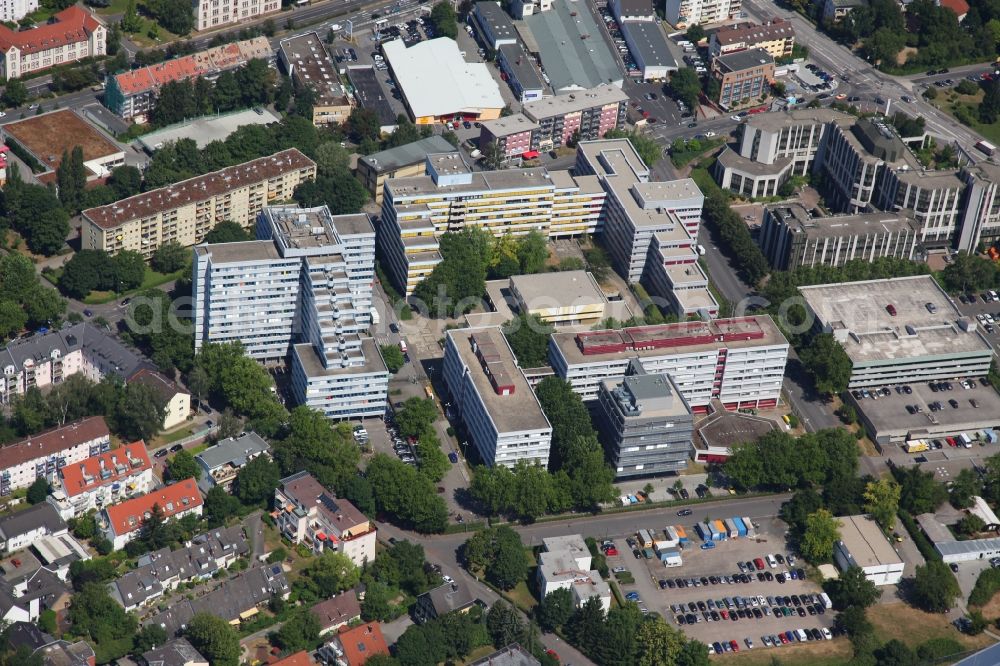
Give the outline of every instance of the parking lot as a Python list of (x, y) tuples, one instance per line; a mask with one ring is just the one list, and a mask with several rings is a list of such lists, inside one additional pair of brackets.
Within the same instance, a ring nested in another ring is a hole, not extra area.
[[(982, 333), (993, 347), (996, 353), (1000, 354), (1000, 298), (995, 300), (988, 294), (982, 294), (970, 292), (953, 298), (953, 302), (962, 314), (976, 320), (980, 325)], [(984, 296), (990, 299), (984, 302)]]
[[(715, 547), (707, 550), (701, 548), (693, 527), (681, 521), (692, 540), (682, 551), (683, 566), (665, 567), (656, 559), (635, 558), (624, 536), (615, 540), (619, 555), (607, 558), (609, 568), (631, 572), (636, 583), (621, 585), (622, 593), (629, 596), (649, 612), (656, 612), (690, 636), (711, 646), (717, 642), (721, 648), (735, 640), (740, 650), (765, 647), (764, 637), (779, 636), (779, 632), (816, 629), (820, 640), (825, 640), (833, 624), (834, 612), (828, 611), (818, 596), (822, 591), (818, 585), (797, 575), (802, 564), (798, 559), (789, 567), (784, 523), (776, 519), (759, 521), (757, 538), (740, 538), (716, 543)], [(771, 568), (765, 560), (763, 570), (749, 571), (746, 564), (758, 559), (766, 560), (767, 554), (780, 555), (784, 561)], [(794, 570), (796, 578), (788, 578)], [(805, 640), (817, 640), (814, 635)]]

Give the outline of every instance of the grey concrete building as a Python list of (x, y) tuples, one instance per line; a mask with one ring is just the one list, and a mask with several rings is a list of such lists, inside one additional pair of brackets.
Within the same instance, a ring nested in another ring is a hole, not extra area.
[(500, 3), (489, 0), (484, 0), (474, 4), (473, 14), (482, 42), (493, 51), (497, 51), (503, 44), (518, 44), (517, 34), (511, 19), (501, 7)]
[(647, 374), (639, 360), (631, 360), (627, 376), (607, 379), (601, 382), (598, 395), (598, 425), (608, 457), (618, 479), (649, 476), (680, 471), (686, 467), (692, 453), (693, 419), (691, 408), (668, 374)]
[(882, 257), (890, 257), (913, 260), (919, 255), (919, 224), (905, 212), (879, 212), (823, 217), (814, 217), (801, 203), (791, 202), (766, 206), (759, 238), (761, 249), (773, 267), (779, 270), (793, 270), (799, 267), (841, 266), (848, 261), (856, 259), (870, 262)]
[(959, 235), (955, 244), (957, 248), (973, 252), (981, 242), (989, 244), (1000, 240), (1000, 165), (991, 160), (962, 168), (961, 177), (966, 182)]
[(511, 44), (504, 44), (499, 47), (497, 55), (497, 63), (501, 70), (506, 76), (506, 80), (519, 102), (524, 103), (539, 99), (544, 95), (545, 87), (540, 75), (531, 57), (525, 51), (519, 42)]

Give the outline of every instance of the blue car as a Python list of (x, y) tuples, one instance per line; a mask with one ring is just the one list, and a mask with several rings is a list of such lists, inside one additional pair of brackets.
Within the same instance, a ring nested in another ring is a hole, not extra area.
[(631, 601), (637, 601), (639, 600), (639, 596), (637, 592), (628, 592), (630, 593), (626, 594), (626, 599), (630, 600)]
[(454, 452), (449, 452), (448, 457), (451, 463), (453, 464), (457, 464), (458, 462), (458, 457), (456, 453)]
[(701, 544), (700, 548), (703, 550), (707, 550), (714, 549), (715, 547), (715, 543), (711, 541), (709, 541), (702, 544)]

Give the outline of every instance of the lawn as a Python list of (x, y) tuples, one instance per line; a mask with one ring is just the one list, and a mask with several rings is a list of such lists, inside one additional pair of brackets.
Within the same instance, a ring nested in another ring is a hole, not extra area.
[(727, 664), (731, 662), (743, 666), (765, 665), (770, 666), (777, 660), (782, 664), (809, 664), (809, 666), (847, 666), (852, 662), (853, 652), (850, 642), (844, 638), (839, 638), (832, 641), (810, 642), (786, 646), (776, 649), (767, 649), (755, 642), (755, 650), (746, 650), (745, 645), (741, 644), (741, 652), (737, 654), (728, 653), (724, 657)]
[[(943, 614), (929, 614), (903, 603), (877, 604), (867, 610), (867, 616), (875, 627), (877, 635), (884, 641), (895, 639), (902, 641), (912, 648), (930, 639), (944, 637), (956, 640), (969, 649), (980, 649), (994, 642), (988, 635), (970, 636), (958, 632), (950, 623), (952, 616)], [(919, 631), (914, 631), (914, 627), (919, 627)]]
[[(144, 279), (138, 288), (120, 293), (105, 291), (93, 291), (82, 301), (86, 304), (91, 305), (106, 304), (119, 298), (159, 286), (183, 276), (189, 271), (185, 268), (174, 273), (166, 274), (158, 272), (146, 265)], [(49, 279), (58, 281), (59, 269), (49, 274)]]
[[(977, 106), (984, 94), (980, 92), (975, 95), (970, 96), (962, 95), (956, 95), (956, 101), (952, 102), (950, 93), (941, 94), (940, 92), (936, 99), (930, 101), (930, 103), (954, 117), (954, 107), (956, 104)], [(977, 133), (981, 135), (994, 144), (1000, 143), (1000, 121), (987, 125), (974, 121), (968, 126)]]

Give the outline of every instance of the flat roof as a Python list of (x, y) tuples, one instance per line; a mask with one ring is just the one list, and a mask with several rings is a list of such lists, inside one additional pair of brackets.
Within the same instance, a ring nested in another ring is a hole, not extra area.
[(70, 109), (61, 109), (2, 125), (3, 135), (12, 137), (41, 162), (51, 170), (57, 169), (61, 162), (63, 153), (71, 153), (76, 146), (81, 146), (85, 162), (125, 153), (124, 149)]
[(516, 33), (513, 23), (510, 18), (502, 8), (499, 2), (483, 0), (474, 4), (474, 9), (478, 20), (485, 22), (486, 26), (496, 40), (517, 40)]
[(283, 59), (297, 85), (311, 87), (316, 94), (316, 105), (349, 105), (350, 101), (341, 83), (339, 74), (335, 65), (322, 41), (315, 32), (311, 32), (284, 39), (279, 43)]
[(377, 173), (391, 172), (403, 167), (424, 163), (428, 154), (451, 151), (455, 148), (441, 135), (435, 135), (359, 158), (359, 162), (363, 163)]
[(703, 201), (704, 196), (697, 184), (691, 177), (668, 181), (653, 181), (638, 183), (633, 187), (642, 194), (645, 199), (672, 200), (679, 202), (692, 199), (699, 199)]
[(293, 344), (293, 352), (298, 358), (307, 377), (341, 375), (366, 374), (386, 372), (386, 367), (374, 341), (370, 338), (363, 338), (361, 348), (364, 359), (364, 365), (328, 368), (324, 367), (313, 345), (308, 343)]
[(668, 418), (690, 416), (691, 410), (672, 378), (666, 373), (659, 374), (640, 374), (605, 379), (601, 382), (604, 388), (617, 404), (619, 409), (625, 417), (645, 418), (662, 417)]
[(482, 122), (482, 131), (487, 132), (495, 137), (504, 137), (523, 132), (532, 131), (540, 127), (538, 123), (531, 120), (522, 113), (518, 113), (488, 121)]
[[(888, 396), (882, 396), (878, 400), (864, 399), (854, 401), (866, 420), (870, 422), (879, 438), (886, 437), (897, 439), (910, 435), (915, 439), (922, 439), (926, 437), (932, 438), (964, 431), (971, 432), (1000, 426), (1000, 395), (990, 386), (984, 387), (977, 384), (973, 389), (964, 389), (955, 383), (953, 391), (931, 392), (926, 382), (910, 382), (911, 394), (898, 394), (894, 391)], [(923, 412), (912, 414), (907, 412), (906, 405), (919, 405)], [(931, 412), (929, 404), (939, 400), (944, 407), (939, 411)], [(953, 398), (959, 405), (958, 409), (951, 407), (949, 402)], [(969, 400), (975, 400), (979, 406), (974, 409)]]
[(875, 233), (896, 233), (910, 231), (914, 233), (919, 231), (919, 224), (907, 211), (863, 213), (815, 217), (799, 202), (789, 202), (765, 206), (768, 211), (791, 229), (795, 233), (800, 233), (810, 238), (831, 238), (858, 234)]
[(518, 275), (510, 277), (510, 284), (516, 291), (529, 309), (577, 306), (606, 303), (606, 298), (591, 274), (582, 270), (528, 275)]
[(628, 101), (628, 96), (619, 86), (608, 84), (602, 84), (589, 89), (555, 95), (525, 103), (522, 108), (524, 114), (530, 119), (537, 121), (547, 118), (561, 116), (566, 114)]
[(272, 155), (229, 167), (130, 197), (111, 204), (85, 210), (81, 215), (103, 229), (114, 229), (129, 221), (150, 216), (197, 202), (287, 173), (308, 168), (315, 168), (315, 163), (294, 147)]
[[(499, 51), (511, 70), (522, 89), (529, 90), (544, 90), (544, 85), (532, 59), (527, 54), (519, 42), (514, 44), (504, 44), (499, 47)], [(476, 6), (493, 3), (480, 2)]]
[(165, 128), (139, 137), (138, 141), (145, 151), (151, 152), (157, 149), (163, 144), (185, 138), (193, 139), (200, 150), (212, 141), (223, 140), (242, 126), (251, 125), (265, 125), (276, 122), (280, 122), (281, 118), (266, 107), (259, 107), (259, 113), (253, 109), (244, 109), (221, 115), (201, 118), (172, 125)]
[(543, 67), (555, 91), (571, 88), (592, 88), (600, 84), (619, 83), (623, 80), (623, 75), (618, 67), (615, 57), (601, 36), (604, 28), (598, 25), (586, 5), (566, 0), (554, 0), (550, 10), (533, 14), (525, 20), (540, 51)]
[[(727, 145), (718, 156), (717, 161), (725, 168), (756, 176), (776, 175), (785, 170), (792, 161), (792, 157), (778, 157), (770, 164), (743, 157), (739, 152)], [(774, 114), (756, 114), (757, 116)], [(775, 128), (767, 128), (772, 130)]]
[[(194, 250), (200, 256), (211, 256), (213, 263), (227, 263), (248, 261), (268, 261), (282, 258), (272, 240), (256, 240), (254, 241), (242, 241), (227, 243), (205, 244), (195, 246)], [(299, 262), (300, 258), (289, 258), (290, 262)]]
[[(540, 404), (516, 362), (513, 353), (499, 327), (449, 330), (448, 334), (462, 361), (467, 367), (479, 397), (500, 433), (544, 429), (550, 429), (551, 425), (542, 410)], [(513, 387), (513, 392), (503, 395), (497, 394), (480, 358), (473, 346), (473, 336), (488, 360), (494, 377), (502, 377), (504, 384)]]
[[(618, 329), (609, 329), (584, 333), (554, 333), (551, 338), (569, 365), (590, 364), (634, 358), (658, 357), (718, 350), (722, 348), (734, 349), (789, 344), (769, 315), (732, 319), (720, 319)], [(584, 353), (585, 346), (589, 353)]]
[[(807, 286), (798, 288), (809, 308), (826, 328), (832, 330), (835, 336), (844, 336), (842, 346), (855, 364), (905, 358), (914, 358), (982, 352), (992, 354), (992, 348), (978, 331), (976, 322), (963, 317), (951, 300), (930, 275)], [(897, 314), (891, 315), (886, 308), (891, 305)], [(928, 302), (937, 312), (928, 311)]]
[(774, 65), (774, 59), (768, 52), (758, 48), (743, 51), (739, 51), (717, 56), (714, 61), (719, 68), (729, 72), (741, 71), (770, 64)]
[(372, 111), (376, 114), (382, 127), (394, 126), (398, 123), (397, 116), (390, 103), (384, 94), (373, 66), (352, 66), (348, 68), (347, 76), (355, 91), (355, 95), (361, 107)]
[(553, 187), (544, 168), (530, 168), (471, 173), (471, 183), (438, 186), (431, 177), (424, 175), (386, 180), (387, 187), (394, 197), (407, 196), (419, 196), (423, 194), (438, 193), (438, 194), (517, 189), (528, 187)]
[(840, 530), (840, 543), (848, 552), (856, 564), (862, 568), (879, 566), (896, 565), (903, 565), (902, 560), (890, 544), (875, 521), (867, 515), (856, 515), (837, 518), (841, 523)]
[(772, 420), (752, 415), (725, 410), (721, 405), (717, 405), (717, 411), (703, 421), (695, 429), (706, 446), (731, 448), (737, 445), (754, 442), (770, 432), (778, 429), (777, 424)]
[(789, 126), (812, 124), (825, 124), (836, 121), (848, 122), (853, 123), (855, 118), (849, 114), (831, 109), (830, 108), (797, 108), (780, 112), (774, 112), (755, 114), (749, 116), (746, 122), (746, 126), (769, 131), (776, 131)]
[(639, 58), (645, 66), (661, 66), (671, 68), (678, 68), (678, 63), (668, 45), (666, 36), (658, 21), (627, 21), (622, 23), (621, 28), (622, 33), (630, 38), (630, 45), (639, 51)]
[(463, 112), (476, 113), (483, 109), (502, 109), (505, 104), (497, 85), (485, 63), (467, 63), (461, 54), (457, 43), (449, 38), (441, 37), (419, 43), (407, 48), (403, 41), (398, 39), (383, 43), (382, 48), (389, 65), (413, 115), (417, 117), (439, 117)]

